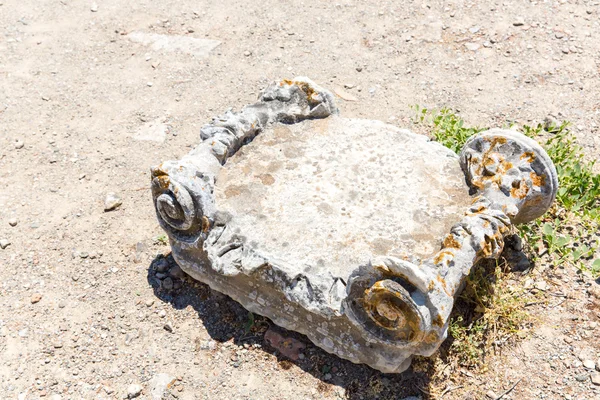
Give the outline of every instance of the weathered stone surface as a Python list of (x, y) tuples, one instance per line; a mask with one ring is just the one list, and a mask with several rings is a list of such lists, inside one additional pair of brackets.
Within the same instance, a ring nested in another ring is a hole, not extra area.
[(164, 163), (153, 169), (153, 191), (159, 222), (169, 235), (175, 259), (185, 272), (242, 303), (248, 310), (270, 317), (276, 324), (305, 334), (317, 345), (350, 361), (365, 363), (384, 372), (401, 372), (407, 368), (413, 355), (431, 355), (445, 338), (455, 295), (475, 262), (482, 258), (498, 258), (512, 222), (525, 222), (545, 212), (557, 192), (556, 171), (542, 149), (534, 142), (512, 131), (487, 131), (469, 141), (460, 156), (425, 137), (375, 121), (339, 118), (331, 94), (303, 77), (268, 86), (257, 104), (246, 107), (237, 114), (229, 112), (201, 129), (202, 144), (180, 161)]
[(223, 246), (231, 231), (235, 241), (242, 237), (247, 247), (269, 259), (289, 260), (292, 275), (311, 267), (319, 275), (330, 273), (345, 279), (355, 268), (378, 256), (390, 256), (417, 261), (434, 255), (440, 248), (441, 240), (472, 201), (456, 156), (452, 151), (422, 136), (373, 120), (347, 119), (335, 116), (322, 120), (309, 120), (293, 125), (277, 124), (266, 130), (227, 161), (218, 176), (215, 194), (218, 209), (232, 217), (215, 247)]

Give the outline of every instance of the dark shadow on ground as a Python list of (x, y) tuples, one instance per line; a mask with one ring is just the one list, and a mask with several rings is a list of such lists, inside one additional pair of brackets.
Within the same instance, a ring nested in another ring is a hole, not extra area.
[[(148, 269), (147, 280), (154, 290), (156, 297), (178, 309), (183, 309), (189, 306), (194, 308), (211, 338), (218, 344), (231, 341), (237, 345), (250, 345), (253, 351), (263, 351), (274, 356), (281, 369), (288, 369), (295, 365), (321, 380), (316, 390), (324, 394), (331, 389), (331, 385), (336, 385), (346, 389), (346, 398), (351, 400), (392, 399), (401, 399), (411, 396), (419, 396), (423, 399), (429, 399), (430, 370), (434, 370), (428, 359), (416, 359), (410, 369), (401, 374), (384, 374), (364, 365), (358, 365), (329, 354), (312, 344), (306, 336), (276, 326), (269, 319), (256, 315), (251, 316), (241, 305), (227, 296), (213, 290), (209, 286), (194, 280), (186, 275), (178, 279), (180, 269), (170, 255), (167, 257), (159, 256), (154, 259)], [(291, 360), (269, 345), (264, 336), (266, 329), (275, 330), (283, 336), (301, 341), (307, 346), (302, 351), (303, 359)], [(168, 275), (175, 268), (175, 277)], [(261, 346), (254, 348), (255, 343)]]
[[(454, 340), (450, 335), (434, 358), (416, 357), (408, 370), (401, 374), (384, 374), (364, 365), (357, 365), (332, 355), (313, 345), (306, 336), (276, 326), (269, 319), (256, 315), (252, 315), (239, 304), (227, 296), (213, 290), (209, 286), (194, 280), (183, 273), (170, 255), (166, 257), (160, 255), (154, 259), (148, 269), (147, 279), (157, 297), (177, 309), (183, 309), (191, 305), (202, 321), (208, 333), (215, 342), (220, 343), (231, 341), (237, 345), (247, 345), (254, 351), (263, 351), (275, 357), (281, 369), (288, 369), (295, 365), (321, 380), (317, 388), (323, 394), (332, 389), (331, 385), (336, 385), (345, 389), (347, 400), (402, 399), (411, 396), (416, 396), (424, 400), (434, 398), (430, 393), (436, 379), (439, 393), (439, 386), (444, 387), (446, 379), (450, 388), (452, 385), (443, 372), (436, 371), (435, 357), (445, 365), (449, 364), (448, 355)], [(274, 330), (284, 337), (301, 341), (307, 346), (302, 352), (303, 357), (293, 360), (286, 357), (270, 345), (264, 337), (268, 329)], [(512, 271), (526, 273), (530, 267), (529, 261), (522, 251), (519, 238), (507, 238), (505, 249), (502, 258), (512, 265)], [(471, 304), (460, 299), (456, 301), (454, 316), (461, 314), (466, 324), (478, 317)], [(477, 266), (477, 268), (491, 268), (489, 263)]]

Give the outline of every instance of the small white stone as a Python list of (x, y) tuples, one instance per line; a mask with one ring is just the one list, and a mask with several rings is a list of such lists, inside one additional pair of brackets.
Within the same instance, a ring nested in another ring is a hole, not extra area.
[(93, 3), (90, 8), (91, 12), (97, 12), (98, 10), (98, 5), (95, 3)]
[(19, 139), (15, 141), (14, 145), (15, 149), (22, 149), (24, 146), (24, 141), (23, 141)]
[(18, 220), (15, 218), (10, 218), (8, 222), (10, 226), (14, 226), (13, 227), (17, 225), (18, 224)]
[(593, 360), (592, 360), (587, 359), (583, 361), (583, 366), (587, 369), (591, 369), (591, 370), (595, 369), (595, 364)]
[(150, 395), (152, 400), (162, 400), (167, 389), (172, 385), (176, 378), (167, 374), (163, 373), (159, 373), (152, 378), (149, 383), (150, 391)]
[(127, 395), (129, 399), (133, 398), (138, 397), (141, 393), (143, 389), (141, 385), (137, 384), (130, 384), (127, 390)]
[(0, 248), (3, 249), (4, 249), (10, 245), (12, 243), (7, 239), (0, 239)]
[(472, 51), (476, 51), (480, 48), (480, 44), (476, 43), (468, 42), (469, 43), (465, 43), (465, 47), (469, 50)]
[(104, 211), (110, 211), (115, 209), (121, 205), (122, 201), (120, 197), (115, 194), (115, 193), (112, 192), (107, 194), (104, 203), (105, 204)]

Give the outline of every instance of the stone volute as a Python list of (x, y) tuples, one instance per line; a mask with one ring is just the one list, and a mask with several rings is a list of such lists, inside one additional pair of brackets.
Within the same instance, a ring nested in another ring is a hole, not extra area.
[(503, 248), (503, 239), (513, 224), (527, 222), (543, 214), (553, 202), (558, 186), (556, 171), (545, 151), (534, 141), (514, 131), (494, 129), (476, 135), (466, 143), (460, 155), (420, 135), (378, 121), (340, 118), (331, 93), (304, 77), (275, 83), (263, 90), (258, 102), (236, 113), (229, 111), (200, 129), (201, 143), (179, 161), (167, 161), (152, 169), (152, 191), (158, 221), (168, 235), (175, 260), (187, 274), (232, 297), (250, 311), (271, 318), (277, 325), (303, 333), (320, 348), (356, 363), (364, 363), (385, 373), (402, 372), (409, 366), (413, 355), (432, 355), (446, 337), (454, 299), (474, 264), (482, 258), (498, 258)]

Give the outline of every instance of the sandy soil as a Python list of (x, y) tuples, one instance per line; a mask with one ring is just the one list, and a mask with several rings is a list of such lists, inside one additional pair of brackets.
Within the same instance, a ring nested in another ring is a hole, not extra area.
[[(337, 99), (343, 116), (377, 119), (410, 128), (411, 104), (455, 108), (472, 124), (495, 126), (511, 121), (526, 123), (551, 118), (572, 120), (578, 139), (591, 159), (600, 155), (600, 4), (596, 1), (436, 1), (415, 2), (371, 1), (146, 1), (0, 0), (0, 238), (11, 243), (0, 254), (0, 399), (114, 399), (126, 397), (129, 389), (141, 398), (221, 399), (399, 399), (409, 395), (449, 399), (481, 399), (491, 390), (498, 396), (518, 383), (503, 399), (600, 399), (600, 386), (593, 385), (583, 361), (600, 361), (600, 284), (567, 268), (534, 272), (534, 279), (546, 279), (551, 302), (530, 307), (537, 321), (524, 340), (488, 357), (488, 370), (473, 373), (439, 359), (434, 369), (426, 360), (400, 376), (387, 375), (332, 357), (308, 343), (301, 359), (289, 361), (263, 339), (269, 321), (258, 318), (252, 326), (242, 306), (180, 275), (172, 262), (161, 259), (170, 251), (158, 238), (162, 233), (157, 223), (149, 190), (149, 167), (164, 160), (179, 158), (199, 141), (199, 126), (229, 107), (239, 108), (255, 100), (260, 89), (270, 81), (304, 75), (354, 101)], [(221, 41), (206, 57), (131, 41), (130, 32), (180, 36)], [(114, 211), (104, 212), (104, 198), (109, 191), (121, 196), (123, 204)], [(171, 273), (172, 290), (156, 276), (157, 267)], [(156, 380), (168, 375), (169, 388), (162, 392)], [(138, 140), (148, 134), (159, 141)]]

